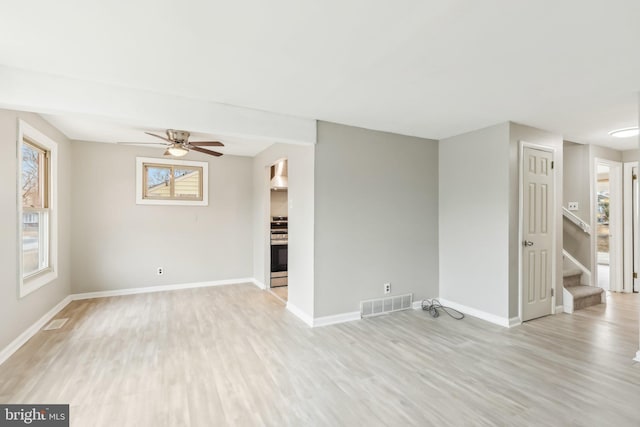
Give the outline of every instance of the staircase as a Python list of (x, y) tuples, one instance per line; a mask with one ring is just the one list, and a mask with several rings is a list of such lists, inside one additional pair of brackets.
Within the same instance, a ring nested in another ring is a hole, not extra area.
[(578, 270), (570, 270), (564, 272), (563, 279), (564, 290), (563, 291), (563, 298), (564, 311), (568, 313), (591, 306), (603, 303), (605, 302), (605, 294), (602, 288), (584, 285), (581, 284), (582, 272)]

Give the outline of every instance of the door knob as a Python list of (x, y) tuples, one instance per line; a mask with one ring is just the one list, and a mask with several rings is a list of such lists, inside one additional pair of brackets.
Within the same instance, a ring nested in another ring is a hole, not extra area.
[(532, 246), (535, 244), (531, 241), (529, 241), (525, 240), (524, 242), (523, 240), (523, 246), (527, 247)]

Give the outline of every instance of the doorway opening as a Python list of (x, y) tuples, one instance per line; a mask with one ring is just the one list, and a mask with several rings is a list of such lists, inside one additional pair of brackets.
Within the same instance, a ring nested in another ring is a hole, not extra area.
[(623, 253), (622, 246), (623, 237), (622, 228), (622, 164), (618, 162), (600, 159), (596, 159), (594, 169), (594, 207), (595, 229), (593, 234), (594, 264), (595, 284), (606, 291), (623, 292), (622, 269)]
[(269, 291), (284, 302), (288, 300), (288, 187), (288, 161), (285, 157), (272, 165), (270, 167), (269, 183), (270, 187), (269, 207), (270, 225), (270, 260)]

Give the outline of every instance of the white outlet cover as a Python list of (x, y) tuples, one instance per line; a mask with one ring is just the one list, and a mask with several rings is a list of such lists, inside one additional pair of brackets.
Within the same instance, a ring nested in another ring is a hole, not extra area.
[(577, 202), (569, 202), (568, 205), (568, 210), (572, 211), (576, 211), (579, 210), (579, 203)]

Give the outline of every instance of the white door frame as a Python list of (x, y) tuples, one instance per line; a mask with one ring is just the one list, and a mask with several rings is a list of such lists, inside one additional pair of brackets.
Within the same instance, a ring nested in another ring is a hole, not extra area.
[[(633, 275), (634, 271), (638, 271), (634, 263), (633, 251), (634, 251), (633, 243), (638, 241), (638, 230), (633, 230), (633, 185), (628, 184), (632, 182), (632, 171), (633, 167), (639, 168), (639, 161), (633, 162), (625, 162), (623, 165), (623, 185), (624, 223), (623, 227), (624, 239), (624, 279), (623, 292), (628, 293), (633, 292), (633, 288), (634, 280)], [(636, 264), (639, 261), (635, 260)]]
[[(610, 235), (614, 235), (614, 241), (615, 245), (611, 245), (611, 236), (609, 242), (610, 246), (609, 251), (610, 257), (610, 278), (613, 277), (613, 284), (610, 279), (609, 291), (621, 292), (623, 288), (623, 240), (621, 237), (623, 234), (623, 228), (622, 177), (622, 162), (619, 162), (596, 157), (591, 167), (591, 203), (592, 225), (591, 243), (592, 265), (592, 286), (598, 286), (597, 241), (597, 167), (599, 163), (610, 167), (610, 186), (611, 190), (610, 199), (610, 204), (614, 204), (619, 207), (617, 215), (613, 218), (610, 214)], [(614, 226), (612, 230), (612, 220)], [(614, 265), (612, 259), (616, 261)], [(613, 268), (614, 276), (611, 272)]]
[[(520, 321), (524, 318), (522, 313), (523, 307), (522, 303), (523, 289), (522, 269), (523, 265), (522, 257), (523, 255), (523, 207), (524, 203), (523, 199), (524, 169), (524, 148), (530, 148), (548, 152), (552, 154), (552, 162), (555, 163), (556, 155), (556, 151), (555, 147), (540, 145), (519, 140), (519, 163), (518, 226), (518, 316)], [(552, 245), (551, 252), (552, 256), (551, 269), (551, 277), (552, 275), (551, 288), (553, 294), (551, 300), (551, 314), (556, 315), (557, 283), (556, 282), (557, 260), (557, 238), (556, 240), (558, 218), (556, 206), (557, 184), (557, 175), (553, 167), (553, 190), (551, 208), (551, 233)]]

